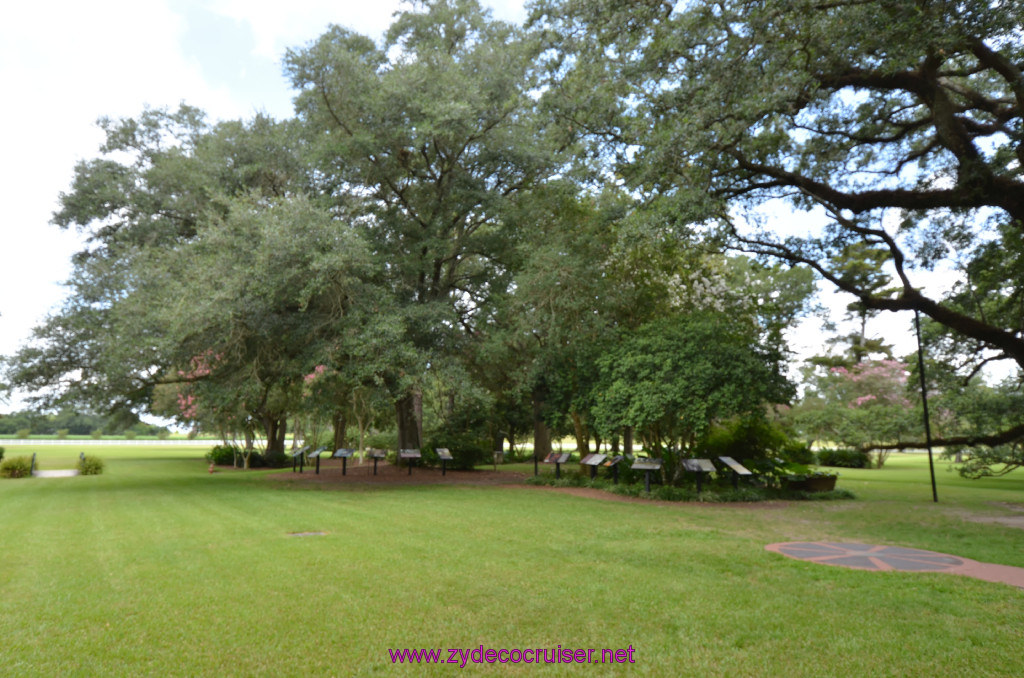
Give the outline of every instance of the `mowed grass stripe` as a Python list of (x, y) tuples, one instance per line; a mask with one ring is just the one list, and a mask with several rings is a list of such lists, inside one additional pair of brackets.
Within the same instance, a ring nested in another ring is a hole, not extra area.
[[(603, 674), (679, 675), (680, 667), (695, 675), (1014, 675), (1020, 673), (1021, 594), (1000, 586), (944, 575), (866, 573), (793, 561), (762, 550), (780, 534), (848, 536), (851, 531), (884, 536), (884, 524), (860, 524), (856, 517), (875, 517), (867, 501), (752, 509), (662, 506), (588, 500), (539, 489), (428, 486), (348, 491), (289, 489), (256, 473), (208, 473), (196, 458), (132, 459), (112, 459), (103, 477), (0, 482), (4, 548), (0, 627), (7, 641), (0, 655), (0, 672), (21, 675), (369, 675), (393, 671), (386, 649), (410, 647), (636, 647), (636, 665), (591, 667)], [(584, 667), (524, 664), (474, 668), (523, 675), (570, 675)], [(420, 667), (429, 675), (450, 675), (451, 667)], [(325, 536), (289, 537), (294, 531), (325, 531)], [(900, 505), (885, 489), (879, 502)]]

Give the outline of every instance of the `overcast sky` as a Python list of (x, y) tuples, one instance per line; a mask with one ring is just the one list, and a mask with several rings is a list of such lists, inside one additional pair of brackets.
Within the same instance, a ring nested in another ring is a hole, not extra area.
[[(182, 101), (203, 109), (214, 119), (249, 118), (261, 111), (280, 119), (292, 114), (292, 91), (282, 73), (281, 60), (288, 47), (300, 47), (319, 36), (331, 22), (380, 38), (401, 0), (297, 0), (270, 2), (259, 0), (98, 0), (93, 2), (37, 0), (9, 5), (0, 15), (0, 81), (6, 94), (0, 115), (2, 133), (0, 259), (0, 356), (13, 353), (30, 338), (30, 332), (62, 301), (72, 253), (81, 247), (78, 236), (48, 224), (61, 191), (67, 190), (76, 161), (95, 157), (103, 137), (95, 122), (100, 116), (135, 116), (146, 107), (175, 107)], [(794, 346), (802, 354), (820, 352), (823, 338), (818, 322), (811, 322), (794, 337)], [(525, 16), (522, 0), (486, 0), (496, 17), (520, 23)], [(911, 350), (907, 318), (888, 318), (891, 329), (878, 328), (898, 341), (900, 350)], [(849, 300), (828, 292), (823, 300), (840, 310)], [(21, 403), (16, 400), (0, 407), (15, 410)]]

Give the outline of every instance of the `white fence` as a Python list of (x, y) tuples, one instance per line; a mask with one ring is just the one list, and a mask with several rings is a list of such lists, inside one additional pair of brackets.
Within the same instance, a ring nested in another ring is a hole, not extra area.
[(112, 446), (161, 446), (165, 445), (176, 446), (186, 445), (211, 447), (220, 444), (219, 440), (105, 440), (89, 439), (85, 440), (79, 439), (0, 439), (0, 447), (23, 445), (50, 445), (83, 446), (97, 445)]

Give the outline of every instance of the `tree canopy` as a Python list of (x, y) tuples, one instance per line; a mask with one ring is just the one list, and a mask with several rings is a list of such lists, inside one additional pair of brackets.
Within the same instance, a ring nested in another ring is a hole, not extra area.
[[(497, 21), (474, 0), (411, 3), (379, 41), (335, 25), (312, 43), (288, 51), (284, 66), (297, 92), (294, 118), (212, 122), (191, 106), (99, 122), (107, 135), (97, 158), (79, 163), (52, 222), (87, 233), (87, 247), (76, 255), (66, 304), (37, 329), (34, 342), (5, 360), (8, 383), (31, 390), (42, 409), (87, 404), (93, 411), (160, 412), (197, 426), (262, 436), (280, 453), (289, 419), (307, 435), (330, 420), (337, 445), (355, 420), (361, 436), (389, 402), (400, 447), (423, 447), (428, 435), (460, 427), (493, 445), (532, 427), (537, 450), (548, 449), (552, 436), (573, 434), (581, 451), (593, 441), (640, 439), (650, 450), (697, 454), (713, 424), (791, 401), (796, 392), (784, 377), (788, 333), (809, 310), (818, 279), (854, 296), (848, 310), (859, 330), (834, 341), (851, 345), (846, 356), (823, 356), (808, 396), (831, 408), (859, 405), (828, 424), (858, 445), (886, 449), (919, 444), (909, 418), (874, 427), (882, 408), (902, 408), (903, 370), (870, 380), (895, 362), (885, 338), (868, 336), (867, 320), (889, 310), (923, 314), (935, 389), (949, 410), (945, 442), (1018, 450), (1024, 423), (1001, 404), (999, 416), (982, 417), (971, 401), (1014, 403), (1024, 360), (1024, 275), (1019, 254), (1024, 217), (1024, 10), (1008, 3), (871, 0), (688, 3), (659, 0), (536, 0), (526, 27)], [(987, 364), (1011, 363), (1015, 377), (997, 386), (981, 383)], [(922, 282), (938, 272), (950, 280), (941, 290)]]

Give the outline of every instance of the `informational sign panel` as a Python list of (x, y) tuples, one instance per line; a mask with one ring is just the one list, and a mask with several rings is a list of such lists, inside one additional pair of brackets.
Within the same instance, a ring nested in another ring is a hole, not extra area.
[(589, 466), (600, 466), (606, 459), (608, 455), (602, 454), (598, 454), (590, 454), (586, 456), (581, 460), (581, 464)]
[(662, 459), (658, 458), (651, 458), (637, 457), (630, 467), (634, 470), (647, 471), (656, 471), (662, 469)]
[(753, 475), (751, 471), (732, 458), (727, 456), (723, 456), (718, 458), (720, 462), (728, 467), (732, 471), (741, 476), (748, 476)]
[(421, 458), (421, 451), (418, 449), (399, 449), (399, 457), (403, 459), (417, 459)]
[(684, 459), (682, 462), (685, 470), (690, 472), (699, 473), (714, 473), (716, 470), (710, 459)]
[(435, 452), (437, 453), (439, 459), (444, 460), (453, 460), (453, 456), (448, 448), (435, 448)]
[(351, 458), (357, 450), (350, 448), (339, 448), (333, 453), (333, 458)]

